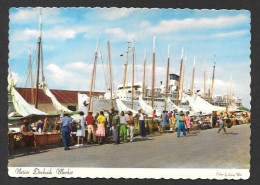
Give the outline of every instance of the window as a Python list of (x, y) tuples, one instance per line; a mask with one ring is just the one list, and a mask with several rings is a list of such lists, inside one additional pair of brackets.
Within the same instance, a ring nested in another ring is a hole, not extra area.
[(68, 107), (67, 108), (72, 111), (76, 111), (76, 106), (74, 105), (68, 105)]

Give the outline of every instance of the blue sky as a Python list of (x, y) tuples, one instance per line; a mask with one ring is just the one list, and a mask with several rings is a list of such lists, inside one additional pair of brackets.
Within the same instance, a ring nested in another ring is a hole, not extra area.
[[(208, 78), (212, 79), (212, 68), (214, 61), (214, 55), (216, 55), (216, 70), (215, 93), (220, 94), (226, 92), (227, 83), (232, 75), (232, 88), (236, 95), (243, 98), (243, 104), (250, 109), (250, 62), (250, 12), (245, 10), (202, 10), (180, 9), (159, 9), (93, 8), (42, 8), (42, 30), (44, 71), (49, 87), (55, 89), (88, 90), (97, 38), (99, 39), (101, 54), (98, 61), (97, 73), (95, 87), (95, 91), (105, 91), (107, 87), (105, 81), (105, 75), (107, 75), (107, 50), (106, 43), (109, 36), (111, 45), (111, 55), (113, 68), (114, 88), (122, 81), (125, 56), (119, 56), (126, 51), (126, 42), (131, 41), (131, 47), (135, 39), (136, 63), (136, 80), (142, 82), (142, 69), (145, 47), (147, 51), (147, 84), (150, 85), (153, 36), (156, 36), (156, 86), (161, 80), (165, 81), (165, 76), (168, 45), (170, 45), (170, 73), (178, 73), (182, 48), (184, 48), (186, 56), (185, 67), (185, 87), (189, 88), (191, 81), (191, 76), (194, 56), (196, 60), (195, 87), (199, 89), (203, 88), (203, 70), (205, 65), (208, 72)], [(9, 71), (15, 73), (18, 79), (18, 86), (25, 86), (28, 61), (28, 47), (30, 46), (34, 64), (36, 63), (36, 48), (39, 26), (39, 8), (11, 8), (9, 12), (10, 19), (9, 28)], [(132, 77), (129, 72), (128, 79)], [(131, 56), (128, 60), (131, 64)]]

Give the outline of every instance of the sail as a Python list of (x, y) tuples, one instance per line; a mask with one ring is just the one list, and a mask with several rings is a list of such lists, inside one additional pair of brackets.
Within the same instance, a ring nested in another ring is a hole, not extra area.
[(202, 106), (207, 109), (212, 111), (218, 111), (225, 110), (225, 107), (216, 106), (211, 104), (199, 96), (197, 96), (195, 100), (195, 102), (201, 106)]
[[(151, 116), (154, 110), (150, 105), (146, 104), (147, 103), (143, 100), (142, 95), (142, 93), (139, 97), (139, 102), (140, 106), (142, 109), (144, 113), (148, 114), (148, 116)], [(161, 115), (161, 112), (157, 110), (156, 111), (157, 115)]]
[(197, 113), (201, 111), (202, 111), (201, 106), (199, 108), (198, 106), (194, 101), (194, 99), (192, 97), (185, 94), (183, 94), (185, 100), (189, 102), (190, 107), (192, 108), (193, 112)]
[(130, 111), (134, 114), (138, 114), (136, 113), (138, 112), (132, 109), (127, 107), (122, 101), (123, 100), (117, 99), (116, 100), (117, 107), (120, 112), (123, 111)]
[(53, 105), (57, 111), (62, 112), (69, 111), (67, 112), (72, 112), (72, 111), (65, 107), (59, 102), (58, 101), (54, 95), (52, 93), (45, 82), (42, 82), (43, 88), (44, 93), (50, 98), (53, 104)]
[(207, 114), (209, 114), (213, 112), (211, 111), (225, 110), (225, 108), (223, 107), (215, 106), (206, 101), (200, 97), (196, 94), (192, 96), (185, 95), (185, 98), (188, 102), (189, 100), (190, 105), (194, 112), (201, 112)]
[(46, 115), (46, 113), (39, 110), (34, 107), (26, 102), (22, 96), (18, 93), (14, 86), (11, 87), (11, 92), (13, 104), (16, 111), (18, 113), (24, 117), (28, 116), (29, 115), (35, 114), (36, 115)]
[(169, 96), (167, 99), (167, 103), (169, 104), (171, 108), (176, 109), (177, 109), (178, 112), (183, 111), (183, 112), (187, 112), (188, 110), (181, 108), (173, 103), (170, 98)]

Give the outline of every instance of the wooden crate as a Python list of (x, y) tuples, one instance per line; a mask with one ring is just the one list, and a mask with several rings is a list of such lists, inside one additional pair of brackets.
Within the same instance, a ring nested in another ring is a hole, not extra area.
[(46, 134), (38, 135), (35, 134), (34, 137), (34, 147), (40, 146), (44, 146), (47, 145), (47, 135)]
[(61, 140), (61, 136), (60, 133), (56, 133), (58, 134), (47, 134), (47, 144), (60, 144)]

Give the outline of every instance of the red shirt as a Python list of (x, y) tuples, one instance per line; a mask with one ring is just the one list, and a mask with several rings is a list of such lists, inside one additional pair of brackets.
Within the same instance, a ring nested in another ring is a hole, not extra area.
[(168, 116), (170, 120), (172, 117), (172, 113), (169, 113)]
[(93, 123), (94, 117), (91, 115), (87, 115), (86, 118), (86, 124), (89, 125), (93, 125)]
[(154, 111), (152, 114), (153, 119), (154, 118), (156, 118), (156, 113)]

